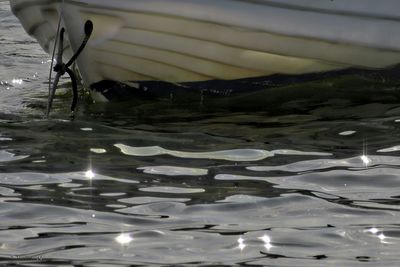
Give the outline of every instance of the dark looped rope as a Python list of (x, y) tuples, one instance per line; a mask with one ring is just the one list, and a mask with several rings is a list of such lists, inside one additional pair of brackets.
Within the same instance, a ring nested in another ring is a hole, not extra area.
[(49, 116), (55, 94), (56, 89), (61, 76), (63, 76), (66, 72), (70, 77), (72, 84), (73, 99), (71, 105), (71, 112), (73, 113), (76, 107), (78, 98), (77, 81), (76, 77), (74, 73), (70, 68), (70, 67), (75, 61), (84, 49), (92, 33), (93, 29), (93, 24), (89, 19), (85, 24), (84, 29), (85, 33), (85, 37), (82, 43), (76, 52), (66, 64), (62, 62), (63, 49), (64, 43), (64, 37), (65, 29), (63, 28), (61, 29), (59, 39), (58, 51), (56, 64), (53, 69), (56, 73), (51, 91), (50, 90), (49, 95), (46, 115)]

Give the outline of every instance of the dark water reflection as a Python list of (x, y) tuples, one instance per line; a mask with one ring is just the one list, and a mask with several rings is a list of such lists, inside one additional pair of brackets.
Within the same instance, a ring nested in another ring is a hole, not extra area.
[[(284, 96), (278, 93), (264, 92), (264, 104), (251, 108), (246, 99), (235, 99), (236, 103), (246, 103), (238, 108), (223, 100), (204, 100), (187, 105), (176, 103), (175, 99), (112, 104), (94, 104), (82, 96), (76, 120), (68, 119), (69, 94), (61, 93), (57, 99), (51, 120), (42, 119), (47, 86), (44, 82), (48, 67), (47, 58), (17, 25), (5, 4), (0, 3), (1, 36), (0, 89), (3, 95), (0, 106), (0, 265), (9, 266), (398, 266), (400, 237), (400, 170), (400, 120), (400, 107), (397, 96), (398, 87), (395, 83), (358, 82), (359, 88), (349, 81), (337, 83), (353, 90), (346, 96), (327, 97), (327, 92)], [(303, 87), (325, 88), (326, 84), (310, 84)], [(363, 89), (375, 92), (370, 94), (356, 92)]]

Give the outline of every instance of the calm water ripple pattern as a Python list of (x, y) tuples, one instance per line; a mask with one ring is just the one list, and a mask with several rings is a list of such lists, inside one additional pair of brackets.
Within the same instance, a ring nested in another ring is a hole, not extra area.
[[(202, 102), (195, 104), (175, 104), (172, 100), (140, 101), (112, 104), (93, 103), (86, 94), (81, 95), (78, 113), (75, 120), (69, 120), (68, 113), (70, 96), (67, 90), (58, 92), (51, 119), (42, 118), (46, 103), (49, 57), (23, 30), (11, 13), (7, 2), (0, 1), (0, 158), (0, 266), (308, 266), (400, 266), (400, 118), (399, 83), (367, 80), (356, 77), (305, 85), (299, 88), (317, 88), (344, 87), (356, 93), (347, 96), (307, 95), (294, 98), (270, 95), (265, 98), (281, 99), (253, 110), (232, 108), (222, 99), (221, 106)], [(69, 80), (63, 80), (61, 87), (68, 88)]]

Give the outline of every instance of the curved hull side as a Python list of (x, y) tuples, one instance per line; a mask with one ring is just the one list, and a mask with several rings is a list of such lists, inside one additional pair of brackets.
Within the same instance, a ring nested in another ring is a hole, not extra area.
[(33, 35), (47, 52), (53, 48), (59, 14), (63, 13), (62, 22), (67, 31), (70, 47), (66, 44), (66, 50), (75, 51), (83, 39), (83, 26), (86, 20), (91, 20), (94, 25), (94, 32), (84, 52), (78, 60), (78, 67), (85, 83), (89, 86), (104, 80), (127, 81), (163, 81), (177, 84), (181, 83), (214, 80), (233, 80), (268, 76), (277, 74), (288, 75), (299, 75), (311, 73), (323, 73), (351, 68), (366, 69), (380, 69), (390, 67), (400, 63), (400, 15), (392, 10), (400, 10), (400, 2), (391, 0), (376, 1), (368, 0), (352, 0), (328, 1), (334, 3), (319, 2), (308, 0), (286, 0), (282, 1), (270, 0), (219, 0), (115, 0), (111, 1), (93, 0), (65, 0), (65, 4), (61, 6), (60, 1), (42, 0), (10, 0), (11, 6), (29, 34)]

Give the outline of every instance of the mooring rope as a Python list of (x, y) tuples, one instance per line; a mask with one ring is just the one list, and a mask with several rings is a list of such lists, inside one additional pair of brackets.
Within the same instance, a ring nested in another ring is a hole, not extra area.
[[(57, 47), (59, 35), (60, 34), (61, 24), (62, 19), (64, 10), (64, 0), (62, 0), (60, 8), (58, 24), (56, 33), (55, 38), (55, 40), (52, 55), (50, 68), (49, 73), (49, 78), (48, 99), (49, 99), (51, 94), (52, 88), (52, 75), (54, 63), (56, 47)], [(50, 107), (49, 105), (51, 105), (49, 100), (48, 100), (46, 116), (48, 116), (49, 111)]]
[[(73, 118), (76, 105), (77, 105), (78, 95), (77, 81), (75, 73), (70, 69), (71, 65), (75, 62), (84, 49), (92, 33), (93, 29), (93, 24), (91, 20), (88, 20), (85, 22), (84, 29), (85, 36), (80, 46), (67, 63), (63, 63), (64, 42), (64, 38), (65, 28), (61, 26), (61, 21), (63, 13), (63, 6), (62, 4), (60, 13), (60, 17), (58, 25), (57, 35), (53, 51), (50, 73), (49, 78), (49, 91), (47, 108), (46, 115), (48, 117), (51, 110), (53, 100), (55, 96), (55, 92), (59, 81), (61, 77), (66, 73), (70, 76), (72, 84), (72, 88), (73, 98), (71, 105), (71, 115)], [(56, 64), (53, 66), (55, 56), (55, 52), (57, 45), (57, 41), (59, 37), (58, 48), (58, 52), (56, 60)], [(51, 78), (51, 74), (53, 70), (57, 73), (52, 84)]]

